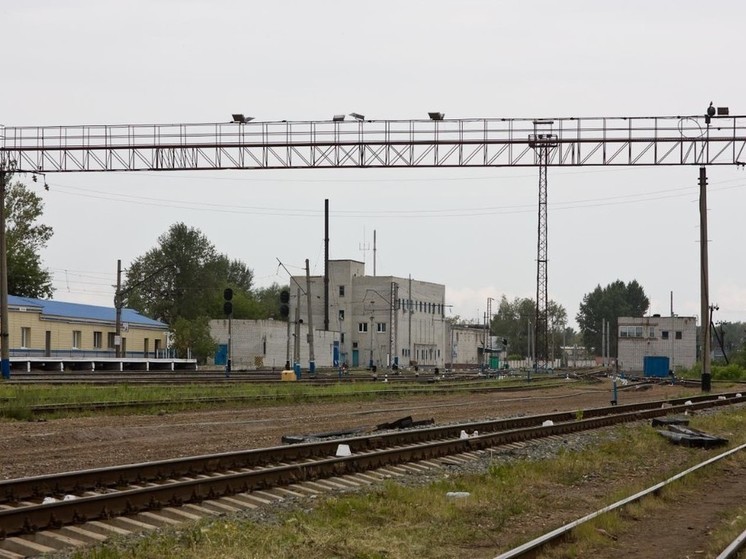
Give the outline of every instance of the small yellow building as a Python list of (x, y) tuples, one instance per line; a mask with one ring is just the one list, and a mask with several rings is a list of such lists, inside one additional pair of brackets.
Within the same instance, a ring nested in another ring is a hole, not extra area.
[[(107, 307), (28, 298), (9, 295), (8, 300), (10, 357), (103, 358), (115, 357), (116, 312), (114, 307)], [(122, 358), (153, 358), (166, 357), (168, 325), (159, 321), (151, 319), (131, 309), (123, 309), (121, 317)]]

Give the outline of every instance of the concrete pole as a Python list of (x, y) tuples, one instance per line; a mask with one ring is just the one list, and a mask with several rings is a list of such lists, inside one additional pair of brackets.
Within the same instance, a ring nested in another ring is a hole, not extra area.
[(310, 268), (309, 259), (305, 259), (306, 271), (306, 277), (307, 315), (308, 320), (307, 325), (308, 330), (307, 339), (309, 349), (309, 374), (315, 374), (315, 360), (313, 332), (312, 309), (311, 281), (310, 278)]
[(6, 183), (10, 181), (11, 174), (0, 167), (0, 371), (3, 379), (10, 379), (10, 368), (9, 325), (8, 300), (8, 281), (7, 258), (6, 233), (5, 205), (6, 191)]
[(701, 166), (699, 172), (699, 184), (700, 190), (699, 203), (700, 225), (700, 257), (701, 279), (701, 333), (702, 365), (701, 388), (702, 392), (709, 392), (711, 388), (710, 338), (709, 297), (708, 252), (707, 209), (706, 189), (707, 183), (706, 166)]
[(117, 259), (117, 284), (115, 296), (115, 337), (114, 341), (116, 358), (121, 358), (121, 324), (122, 306), (121, 283), (121, 260)]
[(301, 292), (300, 288), (297, 288), (296, 297), (295, 322), (294, 334), (294, 344), (293, 367), (296, 372), (296, 376), (300, 360), (300, 314)]
[(325, 249), (324, 266), (324, 330), (329, 331), (329, 200), (325, 198), (325, 230), (324, 245)]

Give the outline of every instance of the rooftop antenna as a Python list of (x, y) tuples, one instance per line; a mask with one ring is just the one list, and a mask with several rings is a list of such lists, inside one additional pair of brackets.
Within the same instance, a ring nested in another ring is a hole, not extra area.
[(366, 264), (366, 252), (371, 249), (370, 248), (370, 244), (366, 242), (365, 237), (365, 229), (364, 227), (363, 234), (363, 242), (359, 244), (359, 250), (363, 252), (363, 263)]
[(374, 228), (373, 243), (373, 275), (375, 278), (376, 274), (376, 250), (377, 252), (376, 243), (376, 231)]

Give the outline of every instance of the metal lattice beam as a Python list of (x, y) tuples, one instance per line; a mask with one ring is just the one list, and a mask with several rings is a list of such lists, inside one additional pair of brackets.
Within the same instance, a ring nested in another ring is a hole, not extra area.
[[(19, 171), (64, 172), (307, 168), (365, 167), (499, 167), (538, 166), (540, 154), (529, 146), (528, 136), (534, 132), (534, 119), (453, 119), (437, 121), (420, 120), (263, 122), (194, 124), (100, 125), (29, 127), (0, 127), (0, 167), (15, 162)], [(732, 165), (746, 160), (746, 116), (715, 116), (707, 125), (704, 116), (662, 116), (658, 117), (575, 118), (553, 118), (557, 146), (544, 164), (552, 167), (567, 166)]]

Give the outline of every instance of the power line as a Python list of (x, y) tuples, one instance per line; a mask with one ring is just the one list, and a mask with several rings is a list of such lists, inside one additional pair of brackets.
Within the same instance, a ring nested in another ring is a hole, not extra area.
[[(323, 213), (319, 210), (279, 208), (217, 204), (211, 203), (178, 201), (170, 199), (146, 197), (114, 193), (110, 194), (66, 185), (54, 185), (56, 191), (76, 196), (142, 205), (224, 213), (276, 216), (315, 217)], [(420, 210), (337, 210), (332, 213), (338, 218), (359, 218), (363, 217), (398, 218), (468, 217), (478, 215), (499, 215), (534, 212), (533, 204), (520, 204), (516, 205), (482, 207), (478, 208), (460, 208)], [(639, 203), (686, 196), (694, 187), (678, 187), (645, 193), (631, 194), (557, 202), (552, 207), (552, 211), (578, 209), (624, 203)], [(744, 188), (746, 182), (734, 185), (712, 188), (711, 192)], [(64, 189), (78, 190), (86, 193), (68, 192)], [(724, 183), (743, 179), (729, 179), (716, 184)]]

